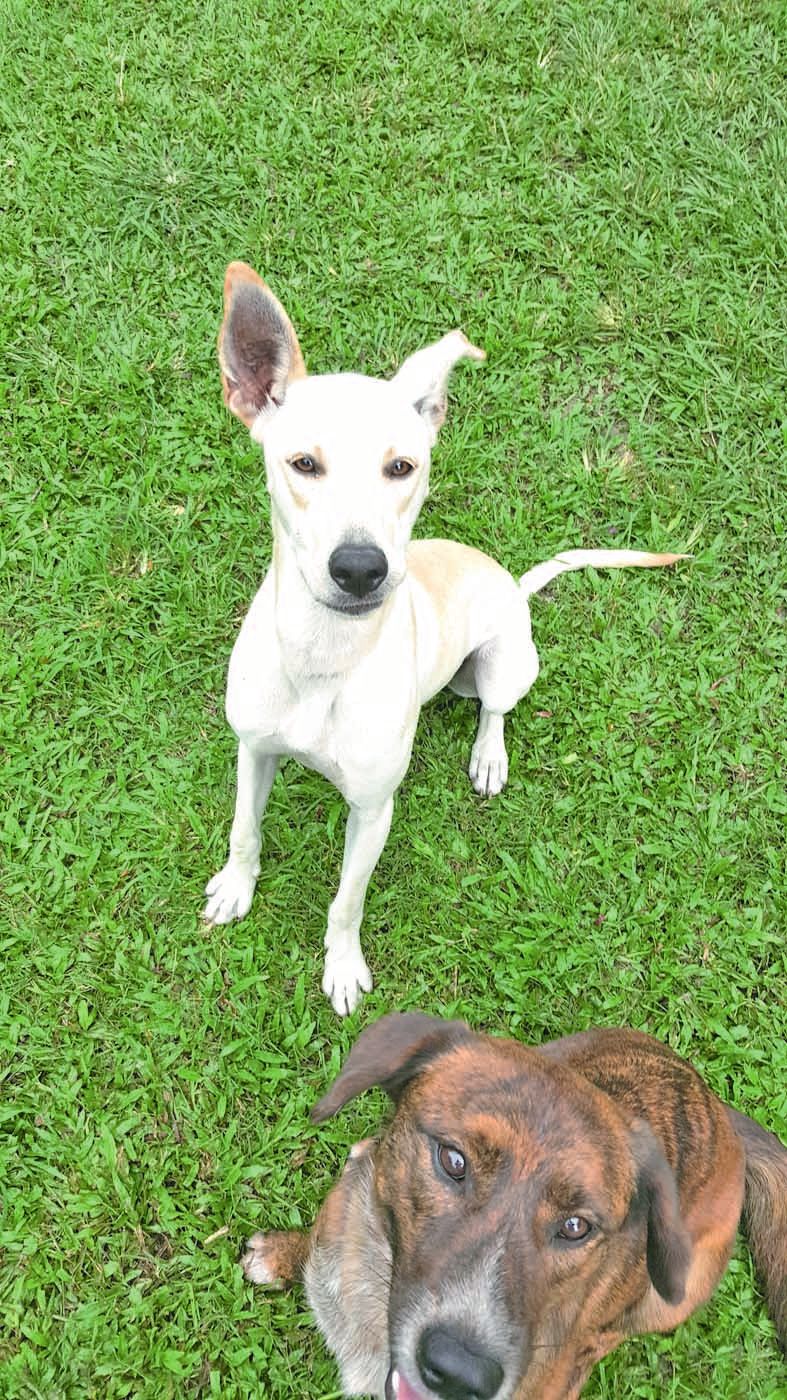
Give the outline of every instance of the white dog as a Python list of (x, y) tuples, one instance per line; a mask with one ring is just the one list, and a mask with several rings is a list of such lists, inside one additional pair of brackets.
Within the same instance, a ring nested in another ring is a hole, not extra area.
[(506, 783), (508, 763), (504, 740), (504, 716), (532, 686), (540, 664), (531, 637), (528, 597), (561, 572), (584, 566), (668, 565), (685, 556), (624, 551), (571, 551), (531, 570), (518, 583), (501, 565), (477, 550), (446, 540), (409, 541), (427, 491), (430, 451), (446, 412), (446, 385), (452, 367), (460, 358), (485, 359), (458, 329), (408, 358), (390, 382), (351, 373), (308, 377), (295, 332), (280, 303), (250, 267), (234, 262), (227, 271), (219, 353), (225, 401), (264, 449), (273, 531), (273, 562), (241, 628), (228, 668), (227, 717), (239, 740), (237, 797), (227, 865), (207, 885), (204, 918), (217, 925), (246, 916), (259, 872), (260, 823), (280, 759), (289, 755), (330, 778), (350, 805), (341, 878), (328, 918), (323, 988), (339, 1015), (350, 1013), (373, 982), (361, 950), (360, 929), (367, 886), (389, 833), (395, 793), (407, 770), (421, 705), (444, 686), (482, 702), (469, 773), (477, 793), (493, 797)]

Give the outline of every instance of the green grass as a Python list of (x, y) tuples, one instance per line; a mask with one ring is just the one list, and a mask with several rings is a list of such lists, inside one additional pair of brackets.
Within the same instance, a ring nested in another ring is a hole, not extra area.
[[(239, 1278), (235, 1250), (251, 1227), (308, 1223), (352, 1140), (380, 1117), (373, 1097), (316, 1131), (306, 1117), (360, 1026), (386, 1009), (418, 1006), (534, 1040), (594, 1024), (633, 1024), (669, 1039), (731, 1102), (787, 1136), (787, 1009), (785, 1005), (785, 345), (787, 16), (781, 0), (467, 0), (382, 0), (254, 7), (245, 0), (0, 3), (2, 456), (4, 745), (0, 1149), (0, 1395), (10, 1398), (332, 1396), (338, 1383), (301, 1298), (256, 1296)], [(221, 404), (214, 350), (224, 263), (239, 256), (255, 263), (290, 309), (311, 367), (389, 373), (403, 355), (457, 323), (489, 352), (485, 368), (457, 373), (420, 531), (484, 545), (516, 572), (570, 545), (694, 546), (696, 561), (674, 573), (569, 576), (532, 605), (543, 673), (510, 721), (511, 783), (496, 803), (478, 802), (465, 776), (474, 708), (443, 696), (427, 710), (367, 906), (365, 948), (378, 985), (349, 1023), (339, 1024), (319, 990), (322, 931), (340, 860), (343, 804), (323, 780), (290, 765), (276, 783), (266, 820), (262, 875), (252, 913), (240, 926), (206, 931), (198, 921), (203, 883), (223, 860), (232, 805), (233, 743), (221, 707), (232, 637), (270, 556), (261, 459)], [(596, 1371), (588, 1396), (785, 1400), (787, 1380), (742, 1246), (714, 1302), (673, 1337), (630, 1342)]]

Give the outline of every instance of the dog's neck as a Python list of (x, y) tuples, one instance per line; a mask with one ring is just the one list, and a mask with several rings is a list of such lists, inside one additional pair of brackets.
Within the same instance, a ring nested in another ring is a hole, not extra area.
[(391, 596), (375, 611), (364, 617), (344, 616), (315, 599), (303, 578), (285, 532), (273, 516), (273, 555), (271, 568), (275, 593), (275, 622), (284, 666), (292, 683), (297, 686), (329, 682), (343, 678), (368, 655), (377, 642), (395, 598)]

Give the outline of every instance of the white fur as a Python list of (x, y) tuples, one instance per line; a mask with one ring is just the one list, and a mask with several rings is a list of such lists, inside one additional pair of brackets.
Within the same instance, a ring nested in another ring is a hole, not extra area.
[(433, 1287), (419, 1287), (408, 1292), (405, 1306), (400, 1308), (395, 1319), (388, 1315), (388, 1321), (392, 1363), (398, 1373), (418, 1395), (430, 1400), (434, 1392), (423, 1387), (417, 1360), (418, 1338), (431, 1326), (440, 1326), (472, 1339), (478, 1347), (497, 1359), (503, 1367), (504, 1378), (494, 1400), (509, 1400), (515, 1391), (523, 1341), (506, 1308), (501, 1283), (502, 1245), (484, 1253), (481, 1245), (478, 1256), (463, 1274), (439, 1280)]
[[(478, 551), (445, 541), (410, 542), (411, 531), (427, 492), (431, 445), (444, 412), (445, 383), (452, 365), (462, 356), (483, 358), (457, 331), (411, 357), (390, 383), (353, 374), (304, 377), (290, 383), (281, 407), (266, 405), (251, 425), (251, 434), (264, 448), (274, 541), (273, 563), (245, 618), (230, 660), (226, 714), (239, 739), (237, 800), (227, 865), (208, 883), (205, 919), (218, 924), (246, 915), (259, 871), (260, 822), (280, 758), (291, 756), (328, 777), (350, 806), (340, 885), (329, 910), (323, 987), (339, 1015), (352, 1012), (373, 981), (361, 950), (360, 931), (366, 888), (390, 830), (394, 794), (408, 768), (420, 707), (448, 683), (459, 693), (481, 699), (479, 728), (469, 768), (475, 790), (487, 798), (501, 792), (508, 774), (502, 716), (528, 691), (539, 671), (527, 603), (534, 575), (526, 575), (521, 586), (499, 565)], [(336, 610), (349, 602), (328, 573), (331, 551), (348, 542), (374, 544), (385, 552), (389, 574), (375, 595), (376, 609), (358, 617)], [(560, 572), (583, 564), (663, 563), (677, 556), (573, 552), (542, 568), (536, 587)], [(297, 474), (291, 461), (301, 453), (317, 457), (325, 470), (316, 478)], [(416, 469), (404, 479), (390, 479), (383, 467), (397, 457), (407, 459)]]

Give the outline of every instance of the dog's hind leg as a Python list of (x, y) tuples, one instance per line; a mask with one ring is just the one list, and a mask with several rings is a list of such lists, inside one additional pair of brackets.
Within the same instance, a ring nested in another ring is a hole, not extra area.
[(508, 776), (508, 759), (504, 737), (504, 715), (488, 709), (482, 704), (476, 738), (472, 750), (468, 772), (474, 788), (479, 795), (490, 797), (498, 795), (506, 784)]
[(350, 1014), (356, 1007), (363, 991), (370, 991), (373, 985), (371, 973), (364, 959), (360, 942), (360, 929), (367, 886), (388, 837), (393, 811), (393, 797), (389, 796), (378, 806), (368, 808), (351, 805), (348, 817), (342, 871), (339, 888), (330, 908), (325, 942), (326, 956), (322, 987), (339, 1015)]
[(211, 924), (225, 924), (235, 919), (242, 919), (250, 908), (259, 871), (260, 823), (277, 770), (279, 760), (277, 755), (256, 754), (241, 740), (238, 752), (236, 807), (231, 831), (229, 858), (226, 865), (208, 883), (205, 892), (208, 898), (202, 917)]
[(250, 1237), (240, 1259), (241, 1268), (246, 1278), (253, 1283), (279, 1289), (287, 1288), (301, 1280), (310, 1245), (310, 1238), (308, 1232), (294, 1231), (259, 1231)]
[(504, 631), (478, 649), (473, 658), (475, 690), (481, 702), (479, 725), (470, 760), (469, 775), (476, 791), (483, 796), (496, 796), (505, 785), (508, 775), (508, 760), (504, 738), (504, 716), (528, 691), (537, 677), (539, 666), (537, 654), (526, 623)]

